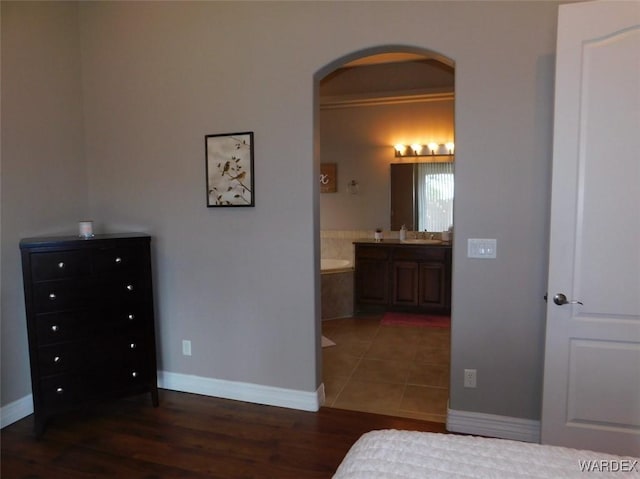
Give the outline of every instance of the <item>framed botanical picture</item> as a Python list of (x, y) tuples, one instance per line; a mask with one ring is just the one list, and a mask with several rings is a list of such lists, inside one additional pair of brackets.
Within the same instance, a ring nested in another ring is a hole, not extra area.
[(254, 189), (254, 157), (253, 132), (240, 132), (240, 133), (205, 135), (207, 203), (207, 207), (255, 206)]

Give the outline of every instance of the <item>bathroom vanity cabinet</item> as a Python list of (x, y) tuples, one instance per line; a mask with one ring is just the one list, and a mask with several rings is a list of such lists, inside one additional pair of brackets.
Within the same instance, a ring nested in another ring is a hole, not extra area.
[(408, 244), (393, 240), (378, 243), (370, 242), (355, 242), (355, 308), (357, 312), (398, 311), (450, 314), (451, 305), (451, 246), (446, 244), (438, 245), (422, 245)]
[(154, 323), (149, 236), (137, 234), (99, 235), (88, 240), (75, 237), (31, 238), (20, 241), (23, 273), (36, 435), (42, 433), (47, 419), (56, 414), (76, 409), (89, 402), (149, 392), (154, 406), (158, 405)]

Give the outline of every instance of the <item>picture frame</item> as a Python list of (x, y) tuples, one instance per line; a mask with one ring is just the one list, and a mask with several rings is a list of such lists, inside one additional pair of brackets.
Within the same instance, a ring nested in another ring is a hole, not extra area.
[(255, 207), (254, 176), (254, 135), (252, 131), (243, 132), (205, 135), (206, 191), (207, 207)]
[(320, 168), (320, 193), (333, 193), (337, 192), (337, 163), (321, 163)]

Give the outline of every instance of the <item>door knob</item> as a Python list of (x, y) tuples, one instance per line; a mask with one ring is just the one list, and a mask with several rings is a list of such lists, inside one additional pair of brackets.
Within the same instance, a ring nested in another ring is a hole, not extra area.
[(572, 300), (571, 301), (567, 299), (566, 295), (562, 293), (557, 293), (556, 295), (555, 293), (553, 300), (556, 305), (577, 304), (583, 305), (584, 304), (580, 301)]

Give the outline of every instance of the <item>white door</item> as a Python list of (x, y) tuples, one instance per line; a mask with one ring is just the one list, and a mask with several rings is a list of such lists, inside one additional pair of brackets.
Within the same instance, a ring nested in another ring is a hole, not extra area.
[[(629, 455), (640, 456), (640, 1), (615, 2), (607, 1), (570, 4), (559, 7), (554, 124), (553, 169), (546, 344), (541, 438), (543, 443)], [(557, 294), (564, 294), (570, 303), (563, 304), (562, 297)]]

